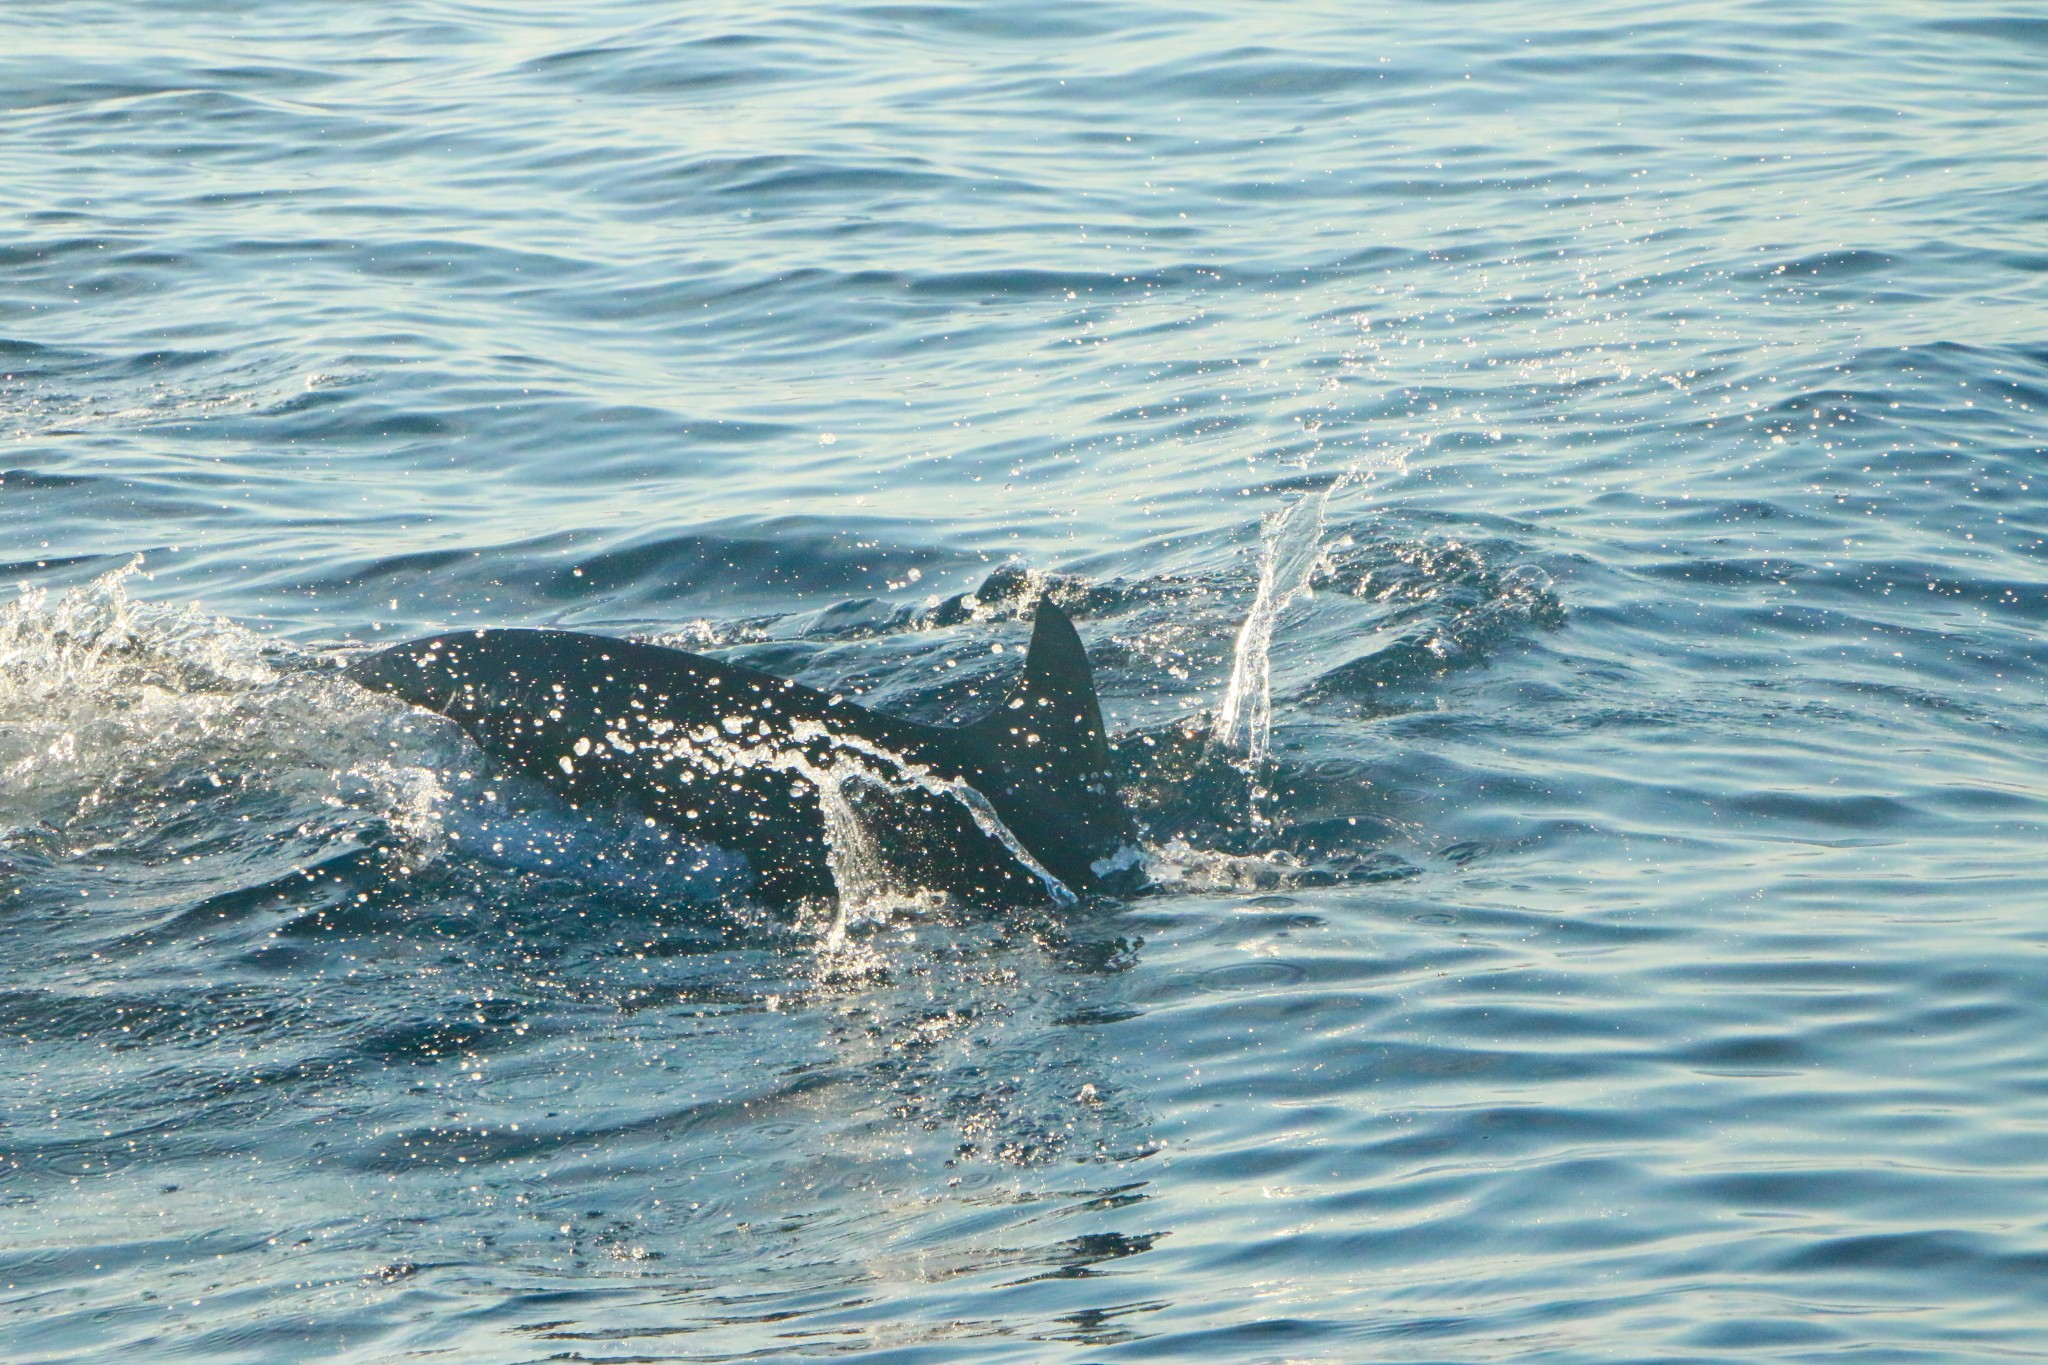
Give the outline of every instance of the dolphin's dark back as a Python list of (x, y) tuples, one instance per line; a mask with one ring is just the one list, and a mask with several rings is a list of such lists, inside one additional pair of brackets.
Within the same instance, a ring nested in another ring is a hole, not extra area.
[[(1055, 604), (1042, 600), (1020, 687), (989, 716), (962, 727), (937, 727), (883, 715), (786, 679), (680, 650), (569, 631), (519, 629), (458, 631), (400, 645), (354, 662), (352, 679), (451, 717), (497, 762), (549, 784), (575, 804), (617, 805), (673, 823), (692, 840), (745, 851), (756, 871), (760, 897), (777, 904), (832, 894), (820, 784), (848, 764), (883, 770), (900, 760), (939, 784), (971, 785), (1036, 861), (1076, 892), (1119, 888), (1135, 879), (1135, 828), (1112, 780), (1108, 750), (1087, 658), (1071, 623)], [(919, 884), (973, 898), (1014, 902), (1043, 897), (1044, 886), (958, 798), (901, 782), (868, 789), (870, 824), (878, 801), (893, 862)]]

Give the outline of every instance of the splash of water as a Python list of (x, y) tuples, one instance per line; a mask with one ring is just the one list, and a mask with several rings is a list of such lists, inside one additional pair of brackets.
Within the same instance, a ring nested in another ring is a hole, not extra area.
[(1330, 498), (1355, 476), (1348, 470), (1319, 493), (1305, 492), (1264, 519), (1255, 599), (1237, 636), (1231, 676), (1214, 721), (1213, 738), (1226, 750), (1240, 757), (1245, 767), (1256, 770), (1268, 755), (1271, 721), (1270, 645), (1280, 612), (1304, 592), (1324, 549), (1322, 541)]
[(868, 775), (851, 765), (819, 767), (807, 764), (801, 765), (817, 791), (823, 822), (828, 864), (839, 893), (834, 916), (822, 939), (828, 952), (844, 949), (848, 930), (856, 915), (880, 919), (904, 907), (891, 885), (879, 843), (859, 813), (854, 793), (867, 782)]
[(1151, 849), (1150, 876), (1155, 887), (1180, 892), (1206, 893), (1223, 892), (1267, 892), (1291, 889), (1306, 880), (1306, 868), (1300, 857), (1279, 849), (1253, 854), (1235, 854), (1199, 847), (1176, 835)]
[(1211, 729), (1214, 743), (1235, 756), (1246, 770), (1255, 773), (1269, 755), (1272, 717), (1270, 649), (1279, 617), (1292, 602), (1309, 594), (1311, 581), (1333, 547), (1324, 541), (1330, 502), (1343, 489), (1404, 468), (1408, 451), (1400, 448), (1352, 464), (1320, 491), (1305, 491), (1262, 521), (1258, 579), (1254, 599), (1236, 639), (1231, 675)]
[(1258, 579), (1254, 599), (1236, 638), (1231, 675), (1212, 725), (1211, 743), (1250, 779), (1248, 816), (1255, 825), (1267, 823), (1260, 807), (1259, 778), (1270, 752), (1272, 723), (1271, 646), (1280, 616), (1292, 602), (1311, 593), (1310, 583), (1334, 547), (1325, 541), (1330, 501), (1342, 489), (1404, 466), (1408, 451), (1402, 448), (1351, 465), (1319, 491), (1305, 491), (1262, 521)]
[(238, 885), (287, 863), (312, 863), (334, 850), (376, 844), (411, 865), (436, 857), (440, 842), (441, 770), (459, 761), (459, 741), (365, 695), (319, 663), (197, 609), (131, 599), (127, 585), (142, 572), (139, 560), (60, 594), (31, 587), (0, 608), (0, 849), (27, 867), (70, 866), (90, 852), (95, 877), (139, 903), (168, 896), (171, 883)]

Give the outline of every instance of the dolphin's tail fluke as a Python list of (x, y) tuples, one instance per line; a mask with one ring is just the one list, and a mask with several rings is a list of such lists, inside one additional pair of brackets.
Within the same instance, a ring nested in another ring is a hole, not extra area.
[(1039, 600), (1022, 679), (1009, 698), (988, 715), (958, 731), (980, 752), (981, 788), (1028, 846), (1058, 850), (1058, 859), (1044, 858), (1048, 868), (1071, 886), (1107, 890), (1127, 890), (1144, 881), (1135, 825), (1119, 794), (1092, 672), (1082, 641), (1066, 613), (1047, 596)]

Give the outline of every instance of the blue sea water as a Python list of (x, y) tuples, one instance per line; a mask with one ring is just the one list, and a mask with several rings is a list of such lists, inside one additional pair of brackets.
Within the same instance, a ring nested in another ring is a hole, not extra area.
[[(0, 860), (0, 1355), (11, 1361), (1913, 1361), (2048, 1357), (2048, 460), (2048, 18), (2018, 0), (1279, 5), (773, 0), (758, 5), (9, 1), (0, 30)], [(1157, 884), (1148, 895), (1005, 917), (906, 899), (785, 921), (748, 906), (730, 861), (524, 795), (516, 816), (484, 818), (492, 774), (447, 724), (354, 689), (332, 666), (352, 650), (458, 624), (559, 624), (687, 644), (922, 716), (960, 716), (1011, 674), (1035, 590), (1066, 601), (1090, 647)]]

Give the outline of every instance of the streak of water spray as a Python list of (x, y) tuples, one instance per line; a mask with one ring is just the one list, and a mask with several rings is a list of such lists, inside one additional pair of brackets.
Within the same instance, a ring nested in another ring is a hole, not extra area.
[[(1320, 491), (1305, 491), (1263, 520), (1259, 562), (1259, 575), (1253, 603), (1237, 636), (1231, 676), (1214, 721), (1211, 739), (1255, 780), (1270, 751), (1272, 715), (1270, 650), (1279, 615), (1298, 597), (1308, 594), (1310, 582), (1328, 547), (1324, 539), (1330, 501), (1341, 489), (1401, 465), (1407, 452), (1401, 451), (1349, 467)], [(1258, 821), (1255, 788), (1253, 818)]]
[(1279, 614), (1305, 589), (1323, 550), (1322, 539), (1330, 497), (1355, 477), (1348, 470), (1320, 492), (1305, 492), (1263, 520), (1256, 596), (1237, 637), (1231, 677), (1214, 720), (1214, 740), (1254, 770), (1263, 763), (1269, 749), (1271, 721), (1270, 644)]

